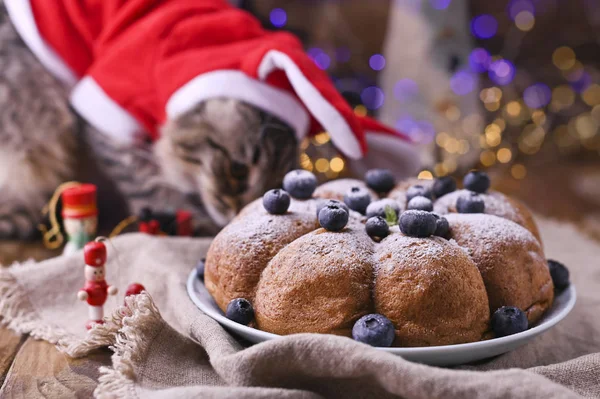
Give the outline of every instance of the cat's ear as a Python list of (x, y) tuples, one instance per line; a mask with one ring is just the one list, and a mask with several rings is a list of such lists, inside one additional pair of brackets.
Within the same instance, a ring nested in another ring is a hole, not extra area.
[(187, 112), (182, 114), (175, 119), (176, 126), (180, 129), (188, 129), (196, 127), (200, 125), (204, 121), (205, 117), (204, 110), (205, 112), (206, 102), (202, 101), (192, 108), (192, 112)]

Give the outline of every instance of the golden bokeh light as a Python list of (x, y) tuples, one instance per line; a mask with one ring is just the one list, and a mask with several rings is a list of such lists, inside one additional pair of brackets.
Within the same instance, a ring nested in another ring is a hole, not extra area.
[(466, 154), (468, 153), (470, 149), (470, 145), (468, 141), (466, 140), (460, 140), (459, 143), (458, 153), (462, 155)]
[(556, 127), (553, 132), (553, 141), (561, 148), (566, 148), (571, 147), (576, 144), (576, 139), (569, 131), (569, 126), (563, 124)]
[(508, 148), (502, 148), (497, 151), (497, 152), (496, 156), (499, 162), (502, 163), (507, 163), (511, 161), (512, 157), (512, 151)]
[(573, 50), (568, 47), (565, 46), (557, 48), (553, 53), (552, 58), (553, 63), (556, 67), (562, 70), (568, 70), (574, 66), (576, 62), (576, 56)]
[(600, 85), (596, 84), (591, 84), (582, 94), (582, 98), (585, 103), (590, 106), (594, 106), (600, 104)]
[(492, 112), (497, 111), (500, 107), (500, 102), (491, 102), (489, 103), (485, 103), (484, 106), (486, 109), (487, 110)]
[(593, 108), (591, 111), (591, 116), (598, 122), (600, 122), (600, 105), (598, 105), (594, 107)]
[(535, 16), (530, 12), (525, 10), (518, 13), (515, 17), (515, 24), (519, 30), (526, 32), (531, 30), (535, 24)]
[(453, 105), (449, 105), (445, 112), (445, 115), (447, 119), (454, 122), (459, 120), (461, 115), (460, 109), (457, 106)]
[(300, 166), (304, 169), (312, 172), (313, 170), (313, 165), (311, 161), (309, 156), (305, 153), (302, 153), (300, 156)]
[(458, 140), (452, 137), (450, 137), (447, 141), (444, 147), (446, 151), (452, 154), (457, 153), (459, 149), (459, 144)]
[(301, 143), (300, 146), (300, 147), (302, 150), (306, 150), (308, 147), (310, 143), (310, 139), (308, 138), (304, 138)]
[(338, 173), (342, 171), (344, 169), (345, 163), (343, 159), (339, 157), (335, 157), (330, 160), (329, 167), (333, 172), (337, 172)]
[(494, 147), (499, 146), (502, 140), (501, 133), (501, 128), (494, 123), (492, 123), (486, 127), (485, 132), (485, 144), (490, 147)]
[(531, 116), (532, 121), (537, 125), (543, 125), (546, 121), (546, 115), (544, 111), (540, 110), (537, 110), (533, 112)]
[(534, 154), (538, 152), (544, 140), (546, 132), (541, 126), (537, 126), (534, 124), (527, 124), (524, 128), (520, 137), (519, 138), (519, 150), (524, 153), (530, 155)]
[(417, 177), (418, 179), (431, 180), (433, 179), (433, 174), (428, 170), (424, 170), (420, 172)]
[(556, 112), (569, 107), (574, 103), (575, 99), (575, 94), (571, 87), (567, 85), (561, 85), (554, 88), (552, 92), (552, 98), (551, 109)]
[(445, 147), (445, 146), (447, 142), (450, 137), (446, 132), (441, 132), (437, 134), (436, 139), (436, 144), (441, 147)]
[(493, 123), (500, 127), (501, 131), (504, 131), (506, 127), (506, 123), (505, 120), (501, 118), (498, 118), (494, 120)]
[(499, 102), (501, 99), (503, 94), (501, 89), (497, 87), (492, 87), (488, 88), (485, 88), (480, 91), (480, 98), (482, 102), (486, 103), (490, 103)]
[(357, 105), (354, 109), (354, 111), (355, 115), (360, 116), (366, 116), (367, 114), (367, 108), (363, 105)]
[(591, 114), (587, 113), (583, 113), (575, 118), (575, 126), (577, 134), (580, 139), (585, 140), (590, 138), (596, 135), (598, 131), (598, 124), (595, 119), (592, 118)]
[(328, 160), (324, 158), (320, 158), (315, 161), (315, 168), (318, 172), (323, 173), (327, 172), (329, 169), (329, 162)]
[(496, 161), (496, 156), (494, 152), (489, 150), (484, 150), (480, 155), (480, 160), (481, 164), (487, 167), (492, 166)]
[(514, 164), (511, 168), (511, 175), (516, 179), (522, 179), (526, 177), (527, 171), (525, 166), (521, 164)]
[(457, 163), (456, 159), (452, 158), (450, 158), (445, 160), (444, 160), (443, 164), (448, 173), (453, 173), (457, 168)]
[(448, 173), (448, 172), (444, 164), (442, 163), (437, 163), (434, 167), (434, 172), (436, 175), (437, 176), (441, 177), (447, 175)]
[(519, 116), (521, 112), (522, 108), (520, 103), (517, 101), (510, 101), (506, 106), (506, 111), (508, 115), (515, 118)]
[(318, 134), (313, 137), (313, 142), (317, 145), (322, 145), (327, 143), (330, 141), (330, 137), (328, 133), (327, 132), (323, 132)]

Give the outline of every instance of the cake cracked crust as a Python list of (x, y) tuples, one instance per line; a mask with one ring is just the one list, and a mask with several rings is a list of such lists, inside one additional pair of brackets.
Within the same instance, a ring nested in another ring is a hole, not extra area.
[[(354, 323), (364, 315), (375, 313), (383, 315), (393, 323), (395, 332), (394, 346), (429, 346), (473, 342), (490, 337), (490, 315), (501, 306), (517, 306), (525, 312), (530, 323), (535, 323), (552, 304), (554, 289), (540, 243), (531, 231), (510, 220), (516, 213), (524, 225), (530, 219), (529, 229), (535, 226), (528, 210), (499, 193), (480, 194), (488, 201), (502, 201), (502, 207), (490, 208), (495, 212), (503, 211), (506, 218), (485, 214), (452, 214), (457, 191), (443, 196), (435, 202), (435, 210), (445, 214), (450, 224), (451, 240), (433, 236), (425, 238), (410, 237), (400, 232), (397, 226), (392, 227), (388, 236), (379, 241), (368, 236), (365, 231), (366, 217), (350, 210), (348, 224), (338, 233), (319, 228), (316, 204), (326, 197), (338, 199), (353, 185), (353, 180), (347, 179), (336, 184), (326, 184), (317, 189), (311, 200), (293, 200), (285, 215), (270, 215), (258, 200), (250, 204), (216, 236), (209, 249), (206, 260), (205, 286), (223, 312), (233, 298), (245, 298), (253, 304), (255, 315), (255, 328), (282, 335), (306, 332), (351, 336)], [(390, 194), (401, 199), (410, 185), (399, 183)], [(358, 187), (365, 187), (363, 182), (354, 181)]]

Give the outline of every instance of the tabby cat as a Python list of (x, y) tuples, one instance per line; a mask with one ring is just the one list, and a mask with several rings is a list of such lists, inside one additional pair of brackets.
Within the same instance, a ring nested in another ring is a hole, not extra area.
[(0, 0), (0, 239), (35, 237), (43, 206), (60, 183), (75, 178), (78, 157), (84, 156), (84, 148), (90, 148), (101, 171), (110, 177), (125, 198), (131, 213), (137, 214), (143, 207), (185, 209), (193, 211), (196, 217), (198, 234), (211, 234), (230, 220), (241, 207), (270, 188), (279, 185), (285, 173), (295, 166), (298, 145), (292, 128), (280, 120), (238, 100), (223, 98), (207, 100), (176, 119), (168, 121), (162, 128), (161, 138), (155, 144), (143, 143), (127, 145), (102, 134), (80, 119), (68, 106), (68, 90), (47, 72), (17, 35)]

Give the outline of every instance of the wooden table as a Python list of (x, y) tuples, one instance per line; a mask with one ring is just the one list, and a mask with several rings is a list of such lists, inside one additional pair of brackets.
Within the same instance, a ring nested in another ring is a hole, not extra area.
[[(103, 365), (110, 365), (111, 352), (107, 349), (99, 351), (83, 359), (71, 359), (56, 350), (54, 346), (44, 341), (37, 341), (26, 335), (20, 335), (0, 327), (0, 397), (90, 397), (95, 386), (98, 375), (98, 368)], [(583, 228), (589, 215), (597, 215), (600, 224), (600, 200), (592, 201), (576, 191), (573, 184), (576, 176), (597, 174), (600, 183), (600, 163), (595, 162), (530, 165), (528, 175), (524, 180), (518, 181), (511, 178), (508, 170), (498, 169), (492, 171), (495, 188), (521, 199), (542, 215), (571, 221), (580, 224)], [(0, 245), (0, 262), (7, 264), (16, 259), (22, 259), (32, 256), (39, 260), (56, 254), (44, 250), (38, 245), (13, 243)], [(600, 240), (600, 227), (596, 238)]]

